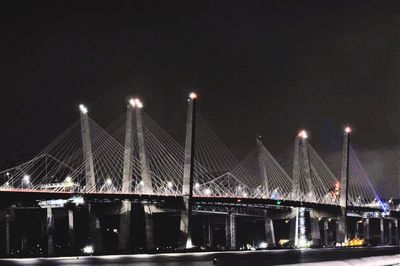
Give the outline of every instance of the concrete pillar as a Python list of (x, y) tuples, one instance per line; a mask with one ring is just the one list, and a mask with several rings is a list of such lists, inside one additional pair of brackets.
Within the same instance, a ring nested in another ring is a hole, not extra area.
[(130, 237), (131, 217), (131, 209), (132, 205), (130, 201), (128, 200), (123, 200), (122, 202), (121, 200), (120, 214), (120, 218), (119, 235), (118, 233), (119, 239), (119, 250), (122, 251), (128, 251), (130, 248)]
[(323, 219), (324, 237), (324, 245), (327, 246), (329, 245), (329, 223), (328, 219), (324, 218), (326, 219)]
[(256, 139), (257, 147), (257, 151), (258, 163), (260, 174), (261, 181), (264, 185), (266, 196), (269, 196), (269, 190), (268, 179), (266, 170), (266, 166), (264, 161), (263, 150), (264, 148), (260, 138), (258, 136)]
[(236, 248), (236, 218), (234, 214), (230, 213), (229, 213), (226, 218), (226, 224), (225, 228), (226, 238), (226, 245), (228, 249), (235, 250)]
[(91, 242), (93, 246), (95, 254), (96, 253), (101, 253), (103, 250), (101, 234), (101, 230), (99, 217), (97, 215), (91, 205), (89, 205), (89, 231)]
[(384, 228), (384, 220), (382, 217), (380, 220), (380, 245), (384, 245), (385, 244), (384, 242), (385, 238), (384, 240), (385, 235)]
[(295, 139), (294, 155), (293, 168), (292, 193), (292, 197), (295, 201), (297, 198), (300, 194), (300, 173), (299, 154), (300, 144), (298, 135)]
[(399, 241), (399, 220), (396, 219), (394, 222), (395, 232), (395, 245), (399, 245), (400, 244)]
[(213, 246), (213, 234), (212, 223), (212, 219), (211, 215), (209, 215), (207, 221), (207, 225), (208, 225), (207, 229), (208, 237), (208, 245), (211, 249)]
[(304, 135), (302, 138), (302, 148), (303, 156), (304, 170), (306, 182), (307, 183), (308, 195), (307, 195), (311, 200), (314, 199), (314, 187), (312, 183), (311, 168), (311, 164), (309, 159), (308, 144), (307, 139)]
[(290, 230), (289, 232), (290, 240), (293, 246), (295, 246), (298, 238), (297, 221), (298, 212), (298, 208), (294, 208), (296, 207), (292, 208), (292, 211), (295, 212), (295, 217), (290, 219), (290, 223), (289, 230)]
[(184, 169), (183, 186), (182, 190), (183, 198), (184, 208), (181, 212), (181, 219), (180, 224), (181, 238), (180, 245), (183, 247), (190, 248), (192, 247), (191, 230), (192, 203), (193, 185), (194, 158), (195, 142), (195, 130), (196, 106), (197, 96), (193, 93), (189, 96), (188, 103), (187, 117), (186, 128), (185, 152), (184, 159)]
[(85, 182), (86, 180), (85, 192), (96, 191), (95, 175), (94, 168), (92, 148), (91, 143), (89, 123), (86, 106), (80, 105), (81, 113), (81, 128), (82, 140), (83, 154), (83, 158), (85, 165)]
[(74, 226), (74, 213), (73, 209), (68, 209), (68, 232), (70, 240), (71, 247), (71, 251), (75, 251), (75, 243)]
[(346, 221), (343, 207), (342, 210), (342, 216), (337, 217), (336, 224), (336, 243), (342, 243), (347, 241), (346, 226)]
[(393, 221), (389, 220), (388, 227), (388, 244), (391, 245), (392, 243), (393, 238), (392, 229), (392, 222)]
[(154, 232), (153, 217), (151, 205), (144, 205), (145, 222), (146, 234), (146, 249), (149, 251), (154, 250), (155, 247), (154, 242)]
[(53, 239), (54, 227), (54, 221), (52, 209), (51, 207), (47, 207), (46, 211), (47, 217), (46, 223), (47, 235), (47, 254), (49, 255), (53, 255), (54, 253), (54, 243)]
[(315, 246), (319, 246), (321, 243), (321, 237), (319, 223), (319, 219), (317, 218), (311, 218), (311, 234), (312, 244)]
[(347, 126), (344, 133), (344, 138), (342, 156), (341, 182), (340, 193), (340, 205), (342, 209), (342, 219), (339, 219), (339, 232), (340, 242), (348, 242), (347, 231), (347, 207), (348, 197), (349, 175), (349, 162), (350, 156), (349, 158), (350, 148), (350, 130)]
[(145, 141), (145, 136), (142, 119), (142, 106), (140, 102), (140, 105), (136, 104), (135, 108), (136, 118), (138, 146), (139, 150), (139, 155), (141, 170), (141, 176), (143, 184), (143, 193), (148, 194), (154, 193), (153, 192), (152, 185), (149, 162), (147, 157)]
[(364, 243), (367, 245), (371, 244), (370, 243), (370, 222), (369, 218), (366, 218), (364, 221), (363, 226), (364, 226), (363, 230), (364, 234)]
[(133, 107), (131, 104), (127, 106), (127, 116), (126, 120), (125, 139), (124, 156), (123, 171), (123, 175), (122, 192), (125, 193), (130, 193), (131, 191), (132, 180), (133, 160), (132, 161), (133, 154), (133, 150), (132, 127), (132, 119)]
[(276, 243), (275, 234), (273, 220), (267, 217), (265, 217), (265, 236), (265, 240), (268, 245), (268, 247), (272, 247), (276, 246)]
[(5, 254), (8, 255), (10, 254), (10, 216), (11, 215), (7, 214), (5, 216)]

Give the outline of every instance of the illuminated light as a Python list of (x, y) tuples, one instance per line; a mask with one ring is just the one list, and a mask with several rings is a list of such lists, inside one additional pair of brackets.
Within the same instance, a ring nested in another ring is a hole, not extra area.
[(67, 176), (65, 180), (66, 183), (71, 183), (72, 182), (72, 178), (69, 176)]
[(243, 197), (247, 197), (248, 195), (245, 191), (243, 194)]
[(211, 194), (211, 190), (208, 188), (206, 189), (205, 190), (205, 195), (209, 196)]
[(134, 101), (135, 101), (135, 105), (139, 108), (143, 108), (143, 103), (137, 98), (135, 98)]
[(260, 242), (258, 246), (258, 248), (263, 249), (267, 248), (268, 246), (269, 245), (265, 242)]
[(199, 183), (195, 183), (194, 187), (196, 188), (194, 189), (199, 189), (200, 188), (200, 184)]
[(192, 91), (189, 95), (189, 98), (192, 99), (192, 100), (197, 98), (197, 94), (193, 92)]
[(130, 98), (129, 103), (132, 107), (135, 107), (136, 102), (135, 99), (131, 99)]
[(25, 183), (29, 183), (30, 181), (30, 176), (28, 175), (24, 175), (23, 178), (23, 180)]
[(142, 182), (141, 180), (139, 183), (140, 186), (143, 186), (144, 184), (143, 180)]
[(170, 180), (167, 184), (168, 188), (172, 188), (173, 186), (173, 184)]
[(93, 254), (94, 252), (93, 246), (89, 245), (87, 246), (85, 246), (82, 251), (84, 252), (82, 253), (89, 254)]
[(5, 184), (5, 186), (9, 186), (9, 182), (7, 181)]
[(84, 114), (87, 114), (88, 113), (88, 109), (82, 104), (80, 104), (79, 107), (80, 111)]
[(186, 249), (192, 249), (193, 247), (192, 240), (189, 238), (186, 243)]
[(346, 135), (347, 134), (351, 133), (352, 130), (351, 129), (349, 126), (347, 126), (344, 131), (345, 131)]
[(307, 139), (308, 137), (307, 132), (305, 130), (301, 130), (298, 135), (300, 137), (303, 139)]
[(10, 173), (8, 172), (5, 174), (8, 176), (10, 176)]
[(106, 183), (106, 184), (111, 185), (112, 184), (112, 180), (109, 178), (107, 178)]
[(283, 202), (279, 200), (275, 202), (278, 204), (276, 205), (279, 205)]

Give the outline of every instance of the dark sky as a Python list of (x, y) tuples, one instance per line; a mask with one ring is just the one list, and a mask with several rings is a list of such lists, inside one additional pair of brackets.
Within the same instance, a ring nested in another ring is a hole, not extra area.
[[(275, 156), (291, 145), (298, 129), (305, 126), (311, 133), (310, 141), (317, 150), (328, 151), (335, 146), (342, 126), (348, 121), (355, 129), (354, 144), (372, 163), (366, 167), (374, 170), (371, 177), (381, 193), (399, 196), (399, 176), (400, 92), (400, 3), (396, 1), (250, 1), (188, 1), (184, 2), (160, 1), (111, 1), (103, 5), (96, 1), (49, 1), (12, 1), (13, 5), (1, 3), (0, 14), (0, 87), (1, 93), (0, 118), (1, 123), (0, 162), (23, 154), (36, 153), (78, 118), (77, 105), (82, 102), (88, 106), (92, 118), (106, 126), (123, 113), (128, 96), (139, 95), (145, 103), (146, 112), (182, 143), (184, 130), (185, 96), (194, 87), (200, 95), (199, 110), (215, 131), (239, 158), (252, 148), (256, 133), (262, 134), (265, 144)], [(376, 161), (380, 165), (376, 171)]]

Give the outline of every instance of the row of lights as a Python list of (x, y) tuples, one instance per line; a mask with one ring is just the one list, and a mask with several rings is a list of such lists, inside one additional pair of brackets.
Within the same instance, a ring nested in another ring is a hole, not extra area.
[[(139, 108), (143, 108), (143, 103), (139, 100), (141, 99), (135, 98), (131, 98), (128, 102), (133, 108), (137, 107)], [(88, 110), (86, 106), (82, 104), (80, 104), (79, 107), (80, 111), (84, 114), (87, 114), (88, 112)], [(192, 91), (189, 95), (189, 97), (192, 101), (193, 100), (197, 98), (197, 94), (193, 92)]]
[[(298, 132), (298, 137), (302, 138), (303, 139), (307, 139), (308, 137), (307, 131), (303, 129), (304, 130), (300, 130), (299, 134)], [(350, 134), (352, 131), (352, 129), (348, 126), (346, 126), (344, 130), (344, 131), (346, 134)]]

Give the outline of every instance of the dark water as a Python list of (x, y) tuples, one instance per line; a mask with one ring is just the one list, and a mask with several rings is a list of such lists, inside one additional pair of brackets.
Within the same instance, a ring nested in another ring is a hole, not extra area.
[[(43, 258), (27, 259), (4, 259), (0, 260), (0, 265), (110, 265), (108, 266), (118, 265), (159, 266), (157, 265), (176, 266), (225, 265), (274, 265), (300, 263), (350, 259), (355, 258), (386, 255), (394, 255), (400, 253), (400, 246), (395, 247), (371, 247), (361, 248), (319, 249), (285, 250), (251, 251), (227, 252), (185, 253), (146, 255), (98, 256), (86, 257)], [(217, 263), (213, 264), (213, 258), (217, 258)]]

